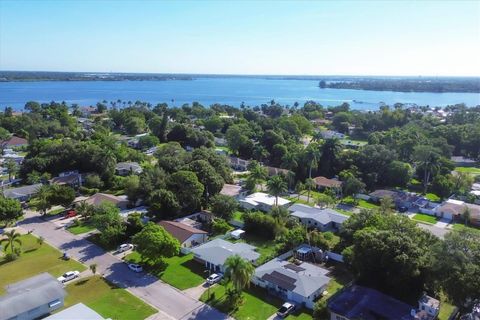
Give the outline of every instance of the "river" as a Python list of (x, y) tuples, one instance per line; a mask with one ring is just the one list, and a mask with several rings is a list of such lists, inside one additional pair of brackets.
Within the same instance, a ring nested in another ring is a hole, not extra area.
[(80, 106), (93, 105), (100, 101), (115, 101), (119, 99), (133, 102), (137, 100), (149, 102), (153, 104), (164, 102), (178, 106), (196, 101), (206, 106), (217, 103), (240, 106), (243, 101), (247, 105), (254, 106), (269, 102), (273, 99), (282, 104), (293, 105), (296, 101), (302, 105), (305, 101), (312, 100), (326, 106), (335, 106), (348, 101), (352, 109), (367, 110), (377, 110), (382, 102), (391, 105), (398, 102), (421, 105), (442, 106), (464, 103), (468, 106), (480, 105), (480, 93), (443, 93), (375, 91), (340, 89), (320, 89), (316, 80), (291, 80), (269, 79), (254, 77), (210, 77), (191, 80), (139, 81), (50, 81), (28, 82), (0, 82), (0, 109), (10, 106), (17, 110), (21, 110), (27, 101), (49, 102), (54, 101), (80, 104)]

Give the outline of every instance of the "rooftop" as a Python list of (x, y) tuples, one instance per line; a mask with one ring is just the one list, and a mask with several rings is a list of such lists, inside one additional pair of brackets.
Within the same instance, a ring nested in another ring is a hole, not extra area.
[(36, 184), (24, 186), (16, 188), (7, 189), (3, 191), (4, 196), (8, 198), (16, 198), (25, 196), (29, 196), (35, 194), (37, 191), (42, 185), (41, 183), (37, 184)]
[(23, 313), (43, 305), (51, 303), (66, 296), (66, 292), (60, 282), (48, 273), (43, 273), (38, 275), (10, 285), (6, 287), (7, 294), (0, 296), (0, 319), (9, 319)]
[(63, 310), (43, 319), (45, 320), (104, 320), (104, 318), (96, 312), (82, 303), (78, 303)]
[[(265, 204), (271, 206), (275, 205), (275, 197), (265, 193), (259, 192), (246, 196), (242, 201), (244, 201), (255, 206), (259, 204)], [(288, 204), (290, 201), (286, 199), (279, 197), (278, 198), (278, 205), (281, 206)]]
[(245, 243), (232, 243), (228, 241), (218, 238), (203, 244), (191, 250), (194, 254), (194, 255), (205, 261), (211, 262), (216, 265), (223, 265), (226, 259), (231, 256), (237, 254), (243, 258), (252, 261), (256, 261), (261, 255), (255, 251), (256, 247), (249, 245)]
[(222, 189), (220, 192), (220, 194), (229, 196), (234, 197), (238, 196), (241, 193), (242, 187), (237, 185), (229, 184), (224, 184)]
[(92, 205), (97, 206), (104, 202), (109, 202), (114, 204), (117, 205), (123, 202), (127, 202), (127, 199), (124, 197), (117, 196), (109, 194), (101, 193), (96, 193), (85, 200), (86, 203)]
[(304, 297), (309, 297), (320, 289), (324, 288), (329, 282), (330, 278), (325, 275), (330, 272), (327, 270), (309, 263), (304, 262), (298, 265), (290, 263), (289, 261), (276, 258), (257, 268), (255, 272), (256, 277), (298, 294)]
[(332, 179), (327, 178), (322, 176), (318, 176), (318, 177), (313, 178), (314, 181), (317, 186), (324, 187), (329, 187), (338, 188), (342, 186), (342, 182), (338, 180)]
[(162, 221), (158, 223), (161, 226), (181, 243), (182, 243), (195, 234), (208, 234), (205, 231), (198, 229), (192, 227), (182, 223), (173, 221)]
[(413, 307), (392, 297), (373, 289), (356, 285), (352, 285), (330, 299), (328, 303), (328, 307), (330, 311), (350, 319), (375, 320), (381, 319), (384, 320), (412, 320), (415, 318), (411, 316), (411, 311)]
[(289, 207), (289, 211), (292, 212), (291, 215), (302, 219), (308, 218), (316, 221), (324, 225), (329, 224), (327, 223), (333, 222), (341, 224), (349, 218), (349, 217), (338, 212), (332, 209), (321, 209), (312, 207), (302, 204), (295, 204)]

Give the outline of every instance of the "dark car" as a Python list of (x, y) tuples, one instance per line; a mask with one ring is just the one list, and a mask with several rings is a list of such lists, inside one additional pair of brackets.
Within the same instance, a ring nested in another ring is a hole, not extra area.
[(408, 208), (405, 206), (400, 206), (399, 208), (398, 206), (398, 210), (400, 213), (404, 213), (408, 211)]

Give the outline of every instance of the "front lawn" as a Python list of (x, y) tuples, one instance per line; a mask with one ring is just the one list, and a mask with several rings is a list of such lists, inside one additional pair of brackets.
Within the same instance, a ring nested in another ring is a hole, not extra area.
[(258, 287), (252, 286), (243, 292), (243, 298), (244, 300), (237, 310), (232, 310), (232, 306), (228, 304), (226, 297), (226, 287), (222, 284), (218, 284), (210, 290), (211, 298), (212, 299), (208, 300), (208, 291), (204, 292), (201, 297), (200, 300), (218, 309), (223, 312), (228, 314), (239, 320), (245, 319), (252, 320), (257, 319), (262, 320), (267, 319), (274, 314), (282, 304), (284, 302), (276, 297), (267, 294), (266, 290)]
[(95, 230), (95, 227), (90, 224), (80, 220), (77, 225), (68, 227), (67, 230), (73, 234), (75, 234), (76, 235), (86, 233)]
[(440, 202), (441, 200), (441, 198), (435, 194), (431, 193), (427, 193), (425, 196), (425, 198), (431, 201), (436, 202)]
[(99, 276), (95, 276), (83, 279), (70, 284), (66, 287), (67, 295), (65, 302), (65, 308), (81, 302), (96, 311), (104, 318), (119, 319), (144, 319), (157, 312), (157, 310), (123, 289), (117, 287), (109, 283)]
[(467, 229), (474, 230), (478, 232), (480, 232), (480, 228), (479, 228), (472, 226), (465, 226), (465, 224), (463, 223), (454, 223), (452, 227), (455, 230), (462, 230)]
[(437, 217), (426, 214), (425, 214), (418, 213), (414, 215), (412, 219), (417, 221), (424, 222), (432, 224), (434, 224), (440, 219)]
[(358, 200), (358, 204), (357, 206), (361, 208), (368, 209), (378, 209), (379, 207), (380, 206), (375, 204), (362, 199), (360, 199)]
[(457, 167), (456, 166), (455, 171), (460, 172), (467, 173), (475, 175), (480, 175), (480, 168), (470, 167)]
[(4, 258), (0, 258), (0, 291), (2, 291), (6, 285), (31, 277), (43, 272), (47, 272), (57, 277), (68, 271), (75, 270), (82, 271), (87, 268), (73, 259), (66, 261), (61, 258), (62, 254), (61, 252), (45, 243), (41, 245), (37, 243), (37, 238), (32, 235), (23, 235), (19, 238), (22, 242), (22, 253), (17, 260), (8, 263)]
[[(183, 290), (198, 286), (205, 282), (206, 275), (204, 266), (200, 263), (193, 260), (193, 254), (187, 254), (189, 255), (176, 256), (164, 259), (166, 265), (157, 267), (151, 266), (146, 266), (147, 270), (158, 277), (163, 281), (181, 290)], [(141, 255), (137, 252), (133, 252), (125, 257), (126, 261), (141, 263)]]

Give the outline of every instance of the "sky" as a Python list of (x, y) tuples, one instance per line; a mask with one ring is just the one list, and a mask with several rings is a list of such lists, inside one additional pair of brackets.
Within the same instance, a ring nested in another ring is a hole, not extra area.
[(379, 75), (480, 76), (480, 1), (278, 1), (274, 2), (266, 1), (95, 1), (91, 0), (51, 1), (0, 0), (0, 70), (179, 73), (222, 74), (323, 75)]

